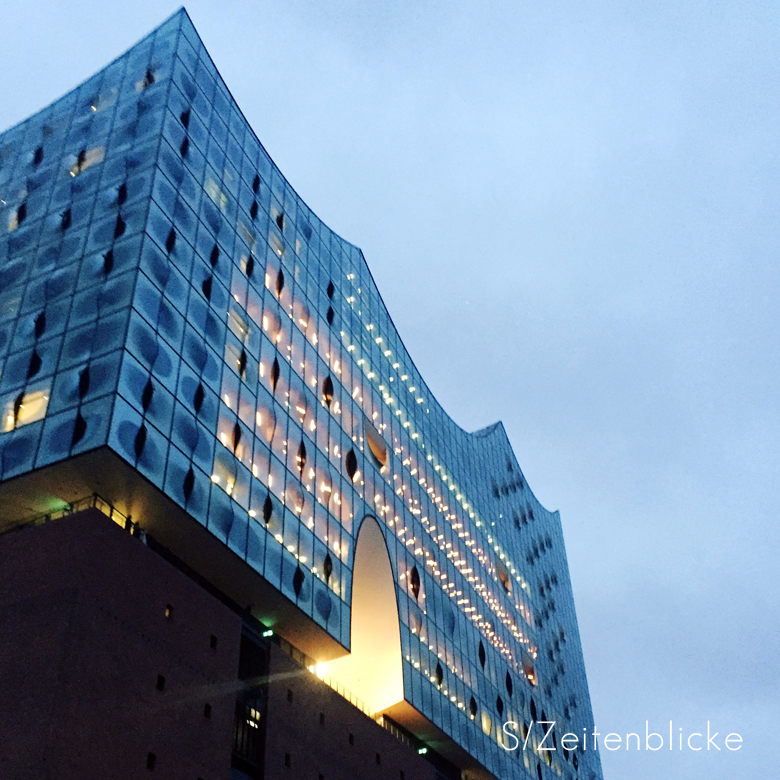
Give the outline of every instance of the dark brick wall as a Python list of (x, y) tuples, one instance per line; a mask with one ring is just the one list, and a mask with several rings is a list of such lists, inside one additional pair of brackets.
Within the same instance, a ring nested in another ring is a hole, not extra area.
[[(241, 618), (150, 549), (95, 510), (82, 513), (0, 536), (0, 777), (4, 780), (117, 780), (160, 777), (169, 780), (225, 780), (229, 778)], [(146, 768), (150, 753), (155, 756), (153, 769)]]
[[(265, 780), (319, 780), (321, 774), (324, 780), (401, 780), (401, 771), (405, 780), (436, 780), (435, 769), (411, 747), (401, 742), (309, 672), (299, 666), (275, 645), (271, 651), (266, 745)], [(320, 713), (325, 717), (321, 724)]]

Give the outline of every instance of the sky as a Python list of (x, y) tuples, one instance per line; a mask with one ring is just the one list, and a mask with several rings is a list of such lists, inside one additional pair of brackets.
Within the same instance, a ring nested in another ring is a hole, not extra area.
[[(653, 731), (718, 732), (720, 750), (602, 751), (605, 780), (718, 780), (775, 775), (780, 684), (779, 536), (780, 336), (777, 313), (780, 288), (780, 5), (774, 2), (688, 0), (413, 2), (197, 0), (186, 7), (232, 93), (271, 156), (309, 206), (336, 232), (362, 248), (398, 330), (432, 391), (455, 420), (470, 431), (502, 419), (530, 486), (544, 505), (561, 512), (596, 723), (601, 734)], [(6, 128), (64, 94), (141, 38), (179, 6), (159, 0), (81, 2), (30, 0), (4, 7), (0, 38), (4, 64), (0, 93), (0, 129)], [(723, 738), (733, 731), (744, 738), (740, 751), (726, 751)]]

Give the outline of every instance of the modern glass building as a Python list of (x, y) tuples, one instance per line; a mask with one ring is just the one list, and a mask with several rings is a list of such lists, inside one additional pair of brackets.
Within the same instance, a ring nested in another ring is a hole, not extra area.
[[(80, 87), (0, 136), (0, 522), (6, 528), (33, 515), (64, 513), (88, 496), (174, 553), (181, 561), (310, 659), (312, 670), (384, 723), (414, 736), (468, 777), (602, 778), (599, 758), (591, 743), (569, 751), (559, 742), (562, 733), (591, 734), (593, 722), (559, 515), (542, 507), (531, 492), (500, 422), (475, 433), (464, 432), (440, 407), (402, 344), (361, 252), (321, 222), (277, 169), (236, 105), (183, 9)], [(538, 721), (556, 721), (553, 750), (543, 750)]]

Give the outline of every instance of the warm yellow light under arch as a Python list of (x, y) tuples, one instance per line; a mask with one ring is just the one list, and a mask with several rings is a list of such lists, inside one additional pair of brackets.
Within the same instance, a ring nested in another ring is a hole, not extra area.
[(356, 696), (374, 713), (378, 713), (404, 700), (400, 628), (394, 578), (390, 560), (382, 532), (376, 520), (368, 516), (363, 522), (357, 537), (353, 569), (351, 617), (351, 654), (327, 663), (327, 675)]

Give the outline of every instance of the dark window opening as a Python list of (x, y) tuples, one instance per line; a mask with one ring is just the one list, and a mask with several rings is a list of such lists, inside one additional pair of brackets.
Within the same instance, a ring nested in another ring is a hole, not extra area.
[(205, 398), (205, 392), (202, 384), (200, 382), (193, 396), (193, 406), (197, 415), (202, 407), (203, 402)]
[(156, 755), (150, 752), (147, 756), (146, 767), (151, 770), (154, 769), (156, 761)]
[(376, 761), (376, 764), (379, 765), (381, 764), (381, 755), (378, 753), (377, 752), (375, 757)]
[(305, 576), (300, 566), (298, 566), (293, 576), (293, 586), (296, 596), (299, 597), (305, 580)]
[(505, 681), (506, 689), (509, 696), (512, 697), (513, 691), (513, 682), (509, 672), (507, 670)]
[(322, 392), (324, 404), (330, 409), (333, 398), (334, 388), (333, 382), (330, 376), (325, 378), (323, 385)]
[(437, 662), (435, 671), (435, 675), (436, 683), (440, 689), (443, 684), (443, 677), (444, 679), (443, 669), (440, 663)]
[(327, 311), (326, 318), (327, 321), (329, 325), (333, 325), (332, 324), (334, 320), (334, 311), (332, 307), (329, 307)]
[(324, 561), (323, 567), (323, 571), (325, 576), (326, 583), (328, 583), (333, 571), (333, 564), (332, 559), (329, 552), (327, 553)]
[(17, 225), (21, 225), (26, 218), (27, 214), (27, 205), (24, 201), (18, 208), (16, 212), (16, 221)]
[(284, 762), (285, 767), (290, 767), (291, 765), (291, 757), (289, 753), (285, 753)]
[(419, 572), (416, 566), (413, 566), (410, 572), (410, 587), (415, 599), (419, 599), (420, 590), (421, 586), (421, 582)]
[(335, 291), (335, 287), (332, 281), (329, 281), (327, 288), (327, 295), (329, 299), (332, 299)]
[(276, 356), (272, 365), (271, 378), (272, 389), (275, 391), (277, 386), (280, 375), (280, 365)]
[(284, 231), (285, 221), (284, 215), (281, 211), (275, 216), (275, 221), (280, 230)]
[(354, 735), (351, 733), (349, 733), (349, 738), (348, 740), (350, 745), (354, 745)]
[(45, 332), (46, 324), (46, 316), (44, 311), (39, 314), (36, 318), (34, 324), (34, 336), (37, 340)]
[(154, 392), (154, 386), (152, 382), (151, 378), (149, 378), (144, 388), (141, 399), (142, 407), (144, 411), (148, 410), (153, 398)]
[(39, 373), (42, 365), (42, 359), (35, 349), (31, 356), (30, 362), (28, 367), (27, 376), (28, 380), (32, 378)]
[(298, 450), (296, 458), (296, 464), (298, 471), (302, 474), (305, 467), (307, 457), (307, 453), (305, 443), (301, 440)]
[(325, 722), (325, 713), (320, 711), (319, 716), (319, 722), (321, 726), (323, 726)]
[(210, 254), (210, 263), (213, 269), (217, 265), (220, 254), (219, 248), (215, 243)]
[(104, 256), (103, 271), (106, 276), (112, 271), (114, 263), (114, 259), (113, 250), (109, 250)]
[(478, 656), (481, 667), (484, 669), (486, 662), (486, 654), (484, 646), (480, 640), (478, 651)]
[(67, 230), (71, 226), (72, 222), (72, 212), (70, 208), (68, 208), (62, 213), (60, 225), (62, 230)]
[(83, 438), (86, 432), (87, 424), (85, 419), (80, 412), (78, 412), (74, 423), (74, 427), (71, 440), (71, 447), (72, 447), (79, 443)]
[(121, 237), (125, 233), (126, 227), (126, 223), (122, 216), (118, 215), (115, 225), (114, 234), (114, 238), (117, 239)]
[(80, 398), (83, 399), (88, 393), (90, 386), (90, 373), (88, 365), (80, 372), (79, 379), (78, 393)]
[(204, 281), (202, 284), (202, 290), (203, 294), (208, 301), (210, 301), (212, 292), (213, 277), (209, 276)]
[(254, 256), (250, 254), (247, 258), (245, 265), (245, 272), (247, 277), (251, 278), (253, 274), (255, 263)]
[(33, 166), (38, 166), (43, 160), (43, 148), (40, 146), (35, 149), (32, 162)]
[(285, 283), (285, 279), (283, 271), (279, 270), (276, 281), (276, 288), (277, 296), (281, 296)]
[(128, 196), (128, 192), (126, 183), (124, 183), (118, 188), (117, 197), (117, 201), (118, 205), (122, 205), (126, 201)]
[(194, 488), (195, 476), (192, 466), (190, 466), (184, 478), (182, 488), (185, 499), (186, 502), (190, 497)]
[(242, 435), (242, 431), (240, 426), (238, 422), (236, 422), (233, 429), (232, 436), (232, 441), (234, 453), (236, 451), (240, 443)]
[(175, 246), (176, 240), (176, 232), (172, 227), (167, 237), (165, 246), (168, 253), (172, 252)]
[(139, 459), (144, 450), (147, 438), (147, 430), (146, 426), (142, 424), (137, 431), (134, 441), (134, 452), (137, 458)]
[(163, 675), (158, 675), (157, 680), (156, 686), (157, 690), (162, 691), (163, 691), (165, 687), (166, 679)]
[(250, 215), (252, 219), (256, 219), (258, 212), (258, 205), (256, 201), (253, 201), (253, 202), (250, 208)]
[(293, 700), (293, 690), (288, 688), (287, 693), (287, 702), (292, 704)]
[(345, 458), (345, 462), (347, 473), (351, 481), (355, 481), (359, 473), (358, 468), (357, 458), (355, 454), (354, 449), (350, 449)]
[(187, 109), (180, 114), (180, 120), (185, 129), (189, 128), (190, 118), (190, 109)]
[(496, 708), (500, 717), (503, 715), (504, 708), (504, 704), (502, 699), (499, 695), (496, 700)]
[(155, 83), (155, 80), (153, 72), (151, 69), (147, 69), (147, 70), (141, 82), (141, 89), (146, 90)]
[(212, 634), (210, 636), (210, 647), (213, 651), (217, 648), (218, 640), (217, 636)]
[(210, 704), (209, 703), (205, 703), (204, 707), (203, 716), (206, 718), (211, 718), (211, 711), (212, 709)]
[(188, 153), (189, 147), (189, 138), (185, 137), (180, 146), (180, 153), (182, 157), (186, 157)]
[(269, 492), (266, 497), (263, 506), (263, 519), (267, 525), (270, 520), (273, 512), (273, 503)]
[(472, 720), (476, 718), (477, 712), (478, 710), (476, 701), (472, 695), (469, 702), (469, 708), (470, 716)]
[(173, 614), (173, 607), (171, 604), (167, 604), (165, 608), (164, 615), (166, 619), (168, 619), (172, 618)]
[(255, 176), (252, 183), (252, 189), (255, 194), (259, 189), (260, 183), (260, 179), (259, 175), (255, 175)]

